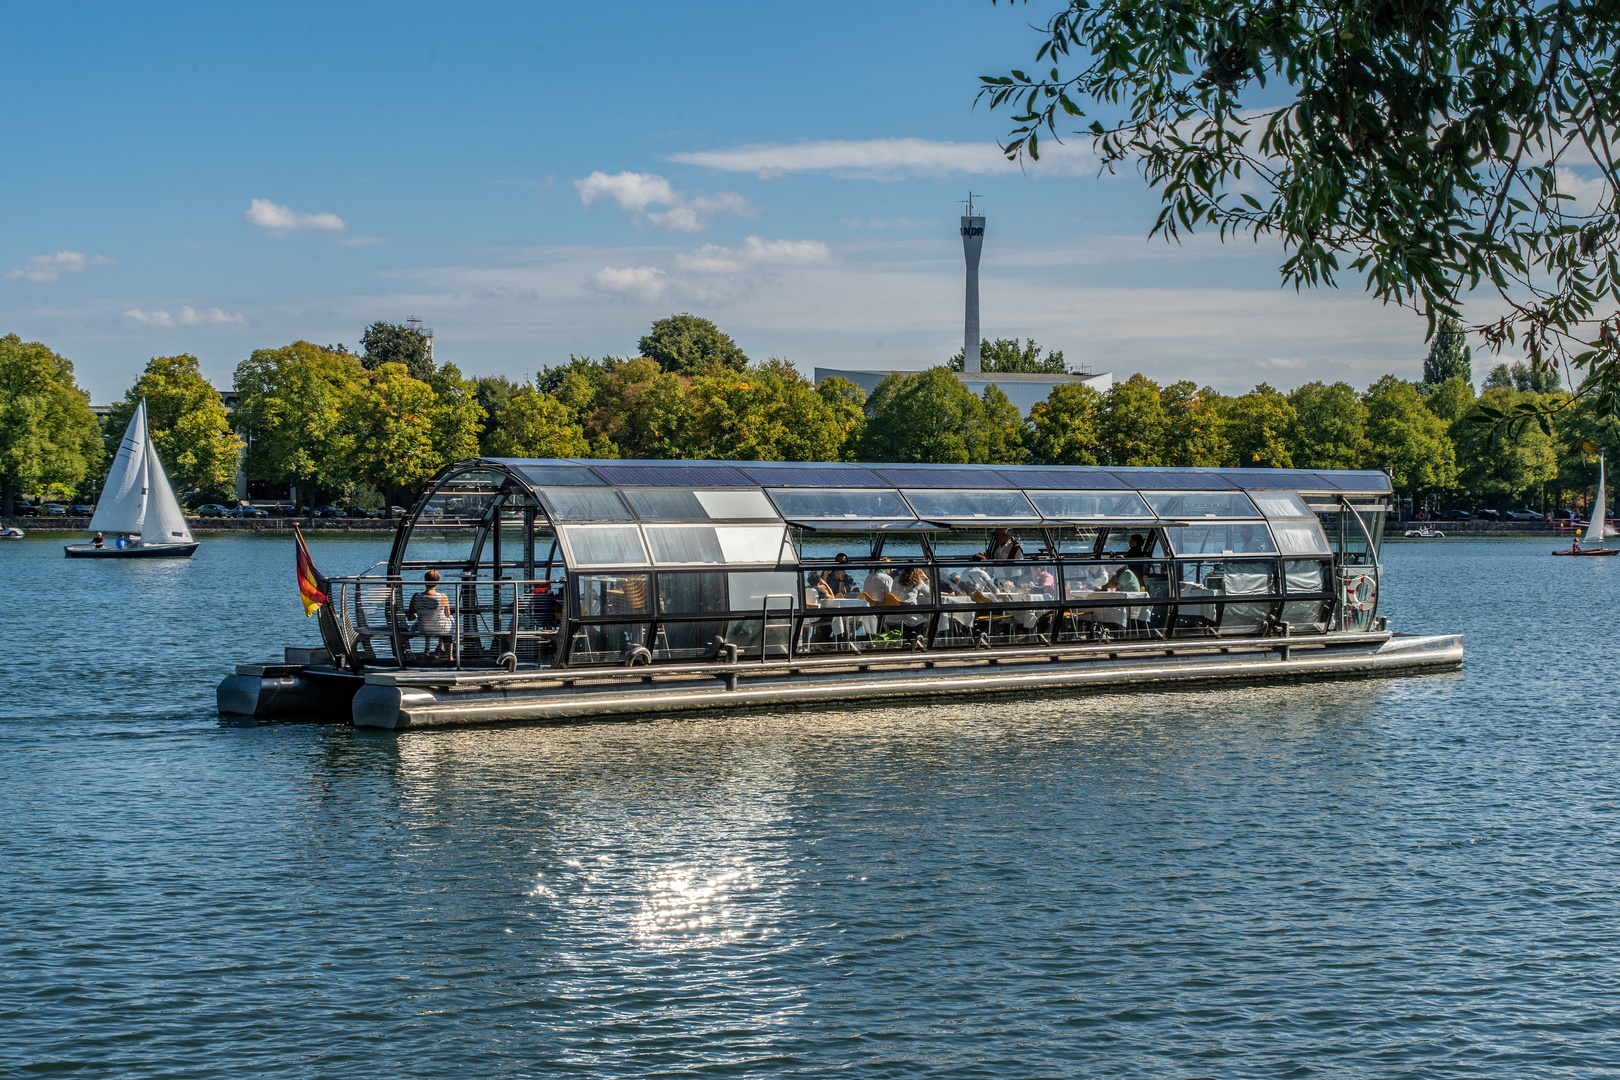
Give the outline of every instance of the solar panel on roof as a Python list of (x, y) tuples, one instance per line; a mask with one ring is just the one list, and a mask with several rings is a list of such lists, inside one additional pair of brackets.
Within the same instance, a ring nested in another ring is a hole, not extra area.
[(1386, 492), (1392, 490), (1389, 477), (1381, 471), (1325, 471), (1312, 474), (1321, 482), (1321, 487), (1326, 490), (1361, 491), (1371, 491)]
[(743, 487), (756, 485), (739, 469), (731, 466), (705, 466), (674, 464), (654, 465), (620, 465), (598, 465), (595, 470), (611, 484), (626, 486), (705, 487)]
[(1010, 485), (994, 470), (963, 467), (958, 469), (900, 468), (879, 467), (875, 470), (887, 484), (908, 488), (965, 488), (1000, 489), (1019, 486)]
[(1211, 471), (1143, 468), (1139, 469), (1111, 469), (1127, 486), (1140, 490), (1175, 490), (1198, 491), (1234, 490), (1236, 486), (1224, 478), (1224, 474)]
[(1297, 490), (1302, 487), (1310, 488), (1315, 480), (1315, 474), (1298, 470), (1286, 469), (1251, 469), (1249, 470), (1231, 470), (1223, 472), (1223, 476), (1241, 488), (1260, 490)]
[(871, 470), (834, 463), (791, 463), (793, 464), (771, 467), (747, 466), (740, 470), (754, 483), (767, 487), (888, 487), (877, 474)]
[(1131, 485), (1102, 469), (1077, 467), (1073, 469), (1035, 468), (1011, 470), (1007, 469), (998, 470), (1010, 486), (1033, 490), (1131, 490)]
[(513, 468), (536, 487), (562, 487), (605, 486), (604, 481), (590, 469), (582, 466), (543, 464), (513, 464)]

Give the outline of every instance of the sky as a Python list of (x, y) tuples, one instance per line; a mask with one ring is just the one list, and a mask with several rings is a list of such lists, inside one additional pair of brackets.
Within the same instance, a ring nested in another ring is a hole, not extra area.
[(974, 105), (978, 76), (1029, 65), (1040, 39), (1029, 26), (1053, 6), (946, 0), (800, 5), (746, 3), (306, 4), (6, 4), (7, 59), (0, 67), (0, 331), (43, 342), (68, 357), (97, 405), (121, 397), (151, 357), (191, 352), (222, 389), (251, 351), (301, 339), (355, 348), (367, 323), (418, 317), (434, 330), (436, 355), (464, 372), (523, 378), (571, 356), (631, 355), (654, 319), (684, 311), (711, 318), (753, 358), (784, 357), (801, 368), (922, 369), (962, 348), (963, 262), (957, 219), (970, 189), (987, 221), (981, 279), (983, 336), (1031, 338), (1094, 371), (1210, 384), (1226, 392), (1343, 379), (1362, 388), (1386, 372), (1417, 378), (1426, 349), (1421, 318), (1365, 297), (1359, 284), (1302, 294), (1280, 285), (1276, 246), (1197, 235), (1176, 246), (1146, 238), (1159, 204), (1137, 175), (1097, 177), (1084, 138), (1051, 147), (1031, 168), (1006, 163), (995, 144), (1011, 129), (1007, 114)]

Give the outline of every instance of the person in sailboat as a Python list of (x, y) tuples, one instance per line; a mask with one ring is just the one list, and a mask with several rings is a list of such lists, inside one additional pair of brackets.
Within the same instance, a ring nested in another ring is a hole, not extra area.
[(101, 532), (97, 532), (93, 540), (93, 546), (98, 549), (101, 549), (105, 547), (104, 537)]

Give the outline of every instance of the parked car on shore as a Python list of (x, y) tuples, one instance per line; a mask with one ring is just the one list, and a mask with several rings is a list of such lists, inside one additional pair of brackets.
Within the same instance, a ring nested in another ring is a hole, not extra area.
[(18, 499), (14, 504), (12, 512), (12, 516), (19, 517), (26, 517), (37, 516), (38, 512), (36, 507), (32, 504)]
[(196, 509), (196, 516), (200, 518), (223, 517), (227, 515), (228, 510), (225, 506), (218, 504), (203, 504)]
[(54, 503), (42, 503), (37, 510), (40, 516), (67, 516), (68, 512), (66, 507), (60, 504)]
[(356, 506), (350, 506), (345, 513), (348, 518), (359, 518), (366, 519), (377, 518), (381, 516), (379, 511), (371, 510)]
[(226, 516), (244, 519), (266, 518), (270, 516), (268, 512), (258, 507), (250, 505), (240, 505), (227, 511)]
[(1503, 516), (1508, 519), (1516, 521), (1537, 521), (1542, 520), (1542, 515), (1527, 509), (1522, 509), (1518, 510), (1508, 510), (1504, 512)]
[(340, 518), (345, 516), (344, 512), (341, 508), (331, 505), (321, 505), (313, 508), (310, 512), (311, 518)]
[(298, 508), (290, 504), (277, 502), (277, 503), (265, 508), (271, 516), (295, 516), (298, 512)]
[(93, 516), (95, 507), (84, 504), (75, 504), (69, 507), (70, 513), (77, 516)]

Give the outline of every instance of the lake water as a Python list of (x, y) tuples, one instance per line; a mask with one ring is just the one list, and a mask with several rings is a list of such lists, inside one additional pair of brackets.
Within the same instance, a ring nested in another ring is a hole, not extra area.
[[(1401, 631), (1464, 631), (1468, 658), (1460, 675), (1231, 689), (392, 735), (333, 726), (224, 724), (214, 715), (214, 685), (236, 663), (316, 640), (296, 601), (288, 539), (207, 537), (193, 561), (67, 562), (56, 539), (0, 543), (10, 629), (0, 691), (0, 1074), (117, 1077), (664, 1077), (708, 1075), (915, 1077), (1604, 1076), (1620, 1071), (1620, 752), (1613, 723), (1620, 560), (1550, 559), (1550, 540), (1468, 540), (1388, 545), (1384, 612)], [(386, 555), (385, 539), (314, 540), (322, 570), (351, 573)]]

